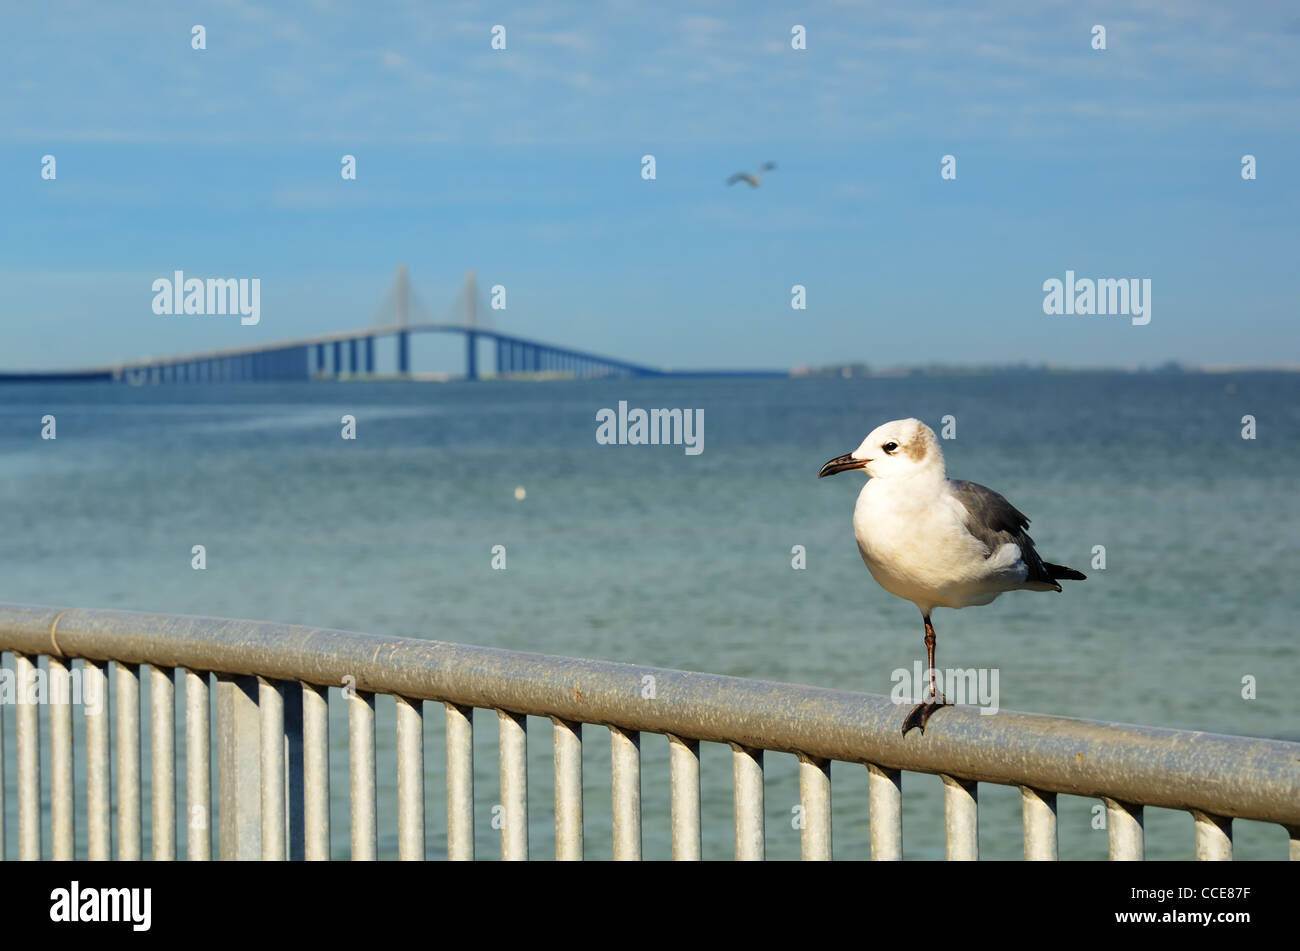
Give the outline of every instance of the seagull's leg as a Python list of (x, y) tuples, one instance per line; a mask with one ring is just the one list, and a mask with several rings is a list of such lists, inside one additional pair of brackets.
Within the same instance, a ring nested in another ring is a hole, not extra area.
[(936, 639), (935, 632), (928, 615), (923, 615), (925, 630), (925, 643), (927, 650), (929, 677), (929, 696), (926, 702), (919, 704), (910, 711), (903, 724), (902, 731), (904, 736), (913, 728), (919, 728), (923, 735), (928, 721), (935, 711), (944, 705), (951, 705), (938, 691), (936, 680), (935, 655)]
[(937, 639), (931, 622), (928, 616), (923, 616), (926, 634), (924, 640), (927, 650), (930, 690), (929, 697), (932, 702), (939, 696), (936, 681), (935, 655)]

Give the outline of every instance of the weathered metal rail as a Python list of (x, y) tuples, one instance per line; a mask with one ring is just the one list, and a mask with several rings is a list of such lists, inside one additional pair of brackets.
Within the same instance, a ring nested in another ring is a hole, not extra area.
[[(528, 857), (527, 716), (550, 718), (554, 732), (556, 858), (583, 857), (582, 725), (601, 725), (611, 732), (614, 858), (641, 857), (640, 733), (669, 736), (673, 857), (700, 858), (700, 741), (730, 744), (733, 754), (736, 858), (765, 857), (763, 751), (791, 752), (798, 757), (804, 858), (831, 858), (830, 761), (865, 764), (869, 777), (871, 855), (878, 860), (902, 858), (901, 773), (915, 770), (943, 777), (948, 859), (978, 858), (978, 783), (1018, 786), (1022, 794), (1026, 859), (1057, 859), (1056, 796), (1064, 792), (1105, 802), (1111, 859), (1142, 859), (1144, 805), (1184, 810), (1194, 815), (1197, 858), (1230, 859), (1234, 817), (1276, 823), (1289, 830), (1291, 859), (1300, 859), (1300, 744), (1008, 712), (983, 717), (975, 708), (953, 707), (921, 741), (900, 735), (898, 707), (886, 697), (673, 670), (251, 621), (0, 604), (0, 650), (13, 654), (12, 682), (19, 692), (43, 670), (49, 688), (79, 672), (81, 689), (104, 691), (110, 661), (116, 678), (117, 857), (138, 859), (141, 849), (140, 689), (143, 665), (150, 705), (153, 858), (176, 858), (176, 671), (184, 683), (186, 857), (210, 858), (210, 683), (216, 681), (219, 857), (329, 858), (329, 687), (343, 687), (348, 708), (352, 858), (376, 858), (375, 694), (391, 694), (397, 699), (398, 848), (401, 859), (425, 858), (423, 700), (446, 705), (447, 856), (474, 858), (473, 709), (495, 710), (499, 723), (503, 859)], [(50, 856), (73, 859), (73, 705), (48, 701)], [(43, 705), (19, 702), (7, 708), (16, 712), (18, 857), (43, 857), (38, 709)], [(110, 858), (109, 713), (85, 709), (87, 858)], [(6, 789), (0, 748), (0, 818)]]

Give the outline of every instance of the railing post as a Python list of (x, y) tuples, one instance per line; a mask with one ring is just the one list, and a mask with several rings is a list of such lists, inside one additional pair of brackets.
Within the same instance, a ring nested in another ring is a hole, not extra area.
[(452, 861), (473, 861), (475, 853), (474, 825), (473, 709), (445, 702), (446, 719), (447, 797), (447, 839), (448, 859)]
[(424, 861), (425, 855), (423, 700), (396, 696), (397, 748), (398, 843), (400, 861)]
[(87, 827), (87, 858), (92, 861), (107, 861), (111, 859), (111, 835), (110, 790), (111, 782), (110, 751), (110, 723), (107, 665), (104, 661), (84, 660), (83, 665), (83, 696), (88, 701), (84, 707), (86, 755)]
[(670, 734), (670, 761), (672, 856), (675, 861), (699, 861), (701, 857), (700, 772), (698, 741), (685, 739)]
[(50, 756), (50, 805), (51, 857), (57, 861), (70, 861), (74, 859), (73, 730), (71, 678), (69, 671), (69, 662), (50, 655), (47, 659)]
[(1028, 861), (1058, 861), (1057, 804), (1057, 797), (1055, 793), (1039, 791), (1026, 786), (1021, 786), (1024, 845), (1024, 858)]
[(286, 859), (286, 818), (284, 693), (282, 683), (258, 677), (260, 727), (260, 762), (259, 766), (261, 831), (261, 857), (263, 861), (282, 861)]
[(640, 732), (610, 727), (611, 747), (613, 834), (613, 859), (618, 860), (640, 861), (642, 848), (641, 817)]
[(830, 761), (799, 754), (800, 794), (802, 814), (801, 854), (804, 861), (831, 861), (832, 855), (831, 785)]
[(302, 721), (302, 757), (304, 780), (304, 858), (309, 861), (327, 861), (331, 858), (330, 841), (329, 709), (328, 704), (329, 688), (303, 682), (301, 687)]
[(582, 724), (552, 717), (554, 731), (553, 748), (555, 779), (555, 821), (556, 859), (560, 861), (580, 861), (584, 858), (583, 797)]
[(174, 671), (169, 668), (154, 666), (150, 670), (151, 785), (152, 855), (156, 861), (174, 861), (176, 857), (176, 840), (175, 726)]
[(40, 706), (30, 701), (38, 668), (36, 659), (14, 652), (15, 670), (17, 753), (18, 817), (18, 859), (24, 861), (40, 861), (42, 848), (41, 835), (39, 730), (38, 712)]
[(1196, 860), (1201, 861), (1232, 861), (1232, 818), (1212, 815), (1196, 810), (1192, 810), (1196, 836)]
[(871, 857), (872, 861), (898, 861), (902, 859), (901, 791), (902, 779), (901, 771), (878, 766), (874, 764), (867, 764), (869, 780), (869, 818)]
[(498, 709), (501, 812), (502, 860), (527, 860), (529, 847), (527, 799), (527, 750), (526, 717)]
[(1109, 859), (1114, 861), (1121, 860), (1139, 861), (1144, 860), (1143, 805), (1123, 803), (1109, 798), (1103, 798), (1107, 811), (1107, 823), (1109, 846)]
[(141, 769), (140, 728), (139, 666), (115, 661), (116, 703), (117, 710), (118, 816), (118, 859), (125, 861), (140, 860), (142, 847), (140, 773)]
[(261, 853), (260, 796), (260, 719), (257, 700), (258, 686), (256, 677), (218, 674), (217, 679), (218, 719), (218, 776), (219, 854), (223, 861), (259, 859)]
[(375, 695), (370, 692), (354, 691), (348, 702), (349, 726), (350, 800), (352, 859), (356, 861), (374, 861), (377, 857), (376, 770), (375, 759)]
[(733, 743), (733, 780), (734, 792), (735, 856), (737, 860), (765, 860), (764, 793), (763, 767), (764, 753), (762, 749), (751, 749)]
[(186, 669), (184, 676), (186, 711), (186, 803), (185, 824), (187, 831), (187, 861), (207, 861), (211, 858), (210, 693), (207, 674)]
[(946, 858), (950, 861), (973, 861), (978, 859), (978, 783), (964, 781), (945, 774), (941, 776), (944, 787), (946, 845)]

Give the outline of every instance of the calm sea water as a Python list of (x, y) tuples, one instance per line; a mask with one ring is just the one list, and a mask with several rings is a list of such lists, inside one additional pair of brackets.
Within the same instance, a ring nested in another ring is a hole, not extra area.
[[(104, 384), (0, 386), (0, 601), (243, 617), (622, 661), (888, 694), (891, 672), (925, 657), (917, 609), (879, 589), (859, 561), (850, 518), (861, 475), (816, 480), (821, 463), (854, 448), (873, 426), (895, 417), (956, 418), (956, 438), (944, 443), (950, 475), (992, 485), (1033, 518), (1032, 534), (1044, 556), (1090, 574), (1061, 594), (1011, 593), (990, 606), (935, 613), (940, 666), (998, 668), (1003, 708), (1181, 728), (1300, 740), (1297, 561), (1300, 544), (1300, 375), (1254, 373), (1231, 375), (1042, 375), (864, 380), (665, 380), (482, 384), (332, 383), (143, 388)], [(704, 409), (704, 449), (596, 445), (595, 412), (622, 399), (633, 406)], [(797, 769), (792, 756), (767, 754), (768, 857), (797, 858)], [(938, 778), (905, 776), (904, 844), (909, 857), (942, 857), (944, 816)], [(730, 750), (706, 744), (702, 754), (705, 856), (732, 854)], [(643, 736), (644, 855), (669, 857), (667, 742), (662, 737)], [(866, 858), (866, 771), (836, 763), (833, 774), (837, 857)], [(534, 856), (552, 856), (550, 722), (530, 720), (530, 842)], [(587, 856), (610, 856), (608, 735), (586, 730)], [(1020, 857), (1018, 791), (981, 786), (981, 848), (988, 858)], [(478, 854), (500, 854), (490, 812), (497, 795), (495, 717), (476, 716)], [(427, 707), (428, 854), (444, 855), (442, 707)], [(396, 855), (392, 701), (379, 700), (381, 855)], [(1104, 858), (1107, 833), (1092, 828), (1092, 801), (1061, 797), (1061, 855)], [(1193, 822), (1185, 813), (1146, 810), (1148, 857), (1190, 858)], [(333, 703), (334, 857), (347, 857), (346, 711)], [(1285, 833), (1269, 825), (1237, 823), (1238, 857), (1285, 858)], [(10, 858), (15, 845), (13, 708), (5, 711)], [(357, 440), (340, 439), (342, 415), (357, 417)], [(39, 438), (44, 414), (57, 417), (57, 440)], [(207, 570), (191, 569), (193, 545), (206, 546)], [(1257, 418), (1258, 439), (1240, 437), (1245, 414)], [(507, 570), (491, 568), (494, 545), (506, 546)], [(806, 548), (807, 569), (791, 569), (794, 545)], [(1243, 677), (1256, 678), (1257, 699), (1242, 699)], [(1092, 568), (1096, 545), (1105, 546), (1106, 569)]]

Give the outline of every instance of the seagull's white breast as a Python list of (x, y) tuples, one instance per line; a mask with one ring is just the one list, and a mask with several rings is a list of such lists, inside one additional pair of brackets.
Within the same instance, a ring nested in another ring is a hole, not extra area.
[(874, 579), (889, 592), (914, 603), (927, 615), (936, 606), (955, 608), (986, 604), (1023, 581), (1026, 571), (1018, 545), (1008, 543), (992, 553), (965, 528), (965, 511), (958, 500), (946, 491), (947, 478), (871, 478), (859, 495), (854, 513), (854, 531), (861, 555)]

